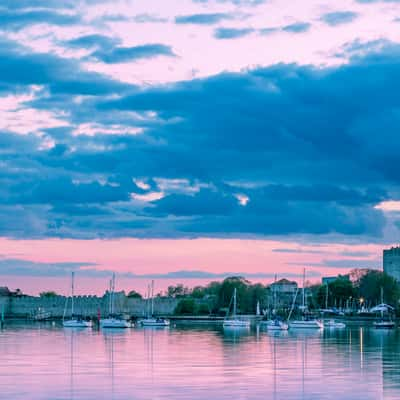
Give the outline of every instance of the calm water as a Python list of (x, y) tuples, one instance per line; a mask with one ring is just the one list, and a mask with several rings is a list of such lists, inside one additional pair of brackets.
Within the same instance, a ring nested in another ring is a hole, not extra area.
[(86, 330), (68, 330), (49, 324), (13, 324), (0, 331), (0, 399), (7, 399), (187, 399), (351, 399), (400, 399), (400, 330), (386, 332), (365, 328), (355, 328), (335, 331), (270, 334), (263, 330), (255, 329), (247, 333), (227, 333), (215, 327), (188, 328), (111, 330), (106, 332)]

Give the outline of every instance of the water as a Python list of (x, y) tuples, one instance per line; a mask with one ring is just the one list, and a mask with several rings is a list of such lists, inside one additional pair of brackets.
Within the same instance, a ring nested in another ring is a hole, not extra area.
[(90, 330), (69, 330), (50, 324), (10, 324), (0, 332), (0, 398), (41, 400), (72, 399), (252, 399), (390, 399), (400, 399), (400, 331), (376, 331), (371, 328), (354, 328), (335, 331), (270, 333), (256, 328), (248, 332), (225, 332), (219, 327), (173, 327), (165, 329), (135, 329), (102, 331)]

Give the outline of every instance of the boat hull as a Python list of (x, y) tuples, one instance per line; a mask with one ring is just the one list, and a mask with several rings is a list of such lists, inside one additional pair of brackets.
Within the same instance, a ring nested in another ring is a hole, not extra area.
[(276, 331), (285, 331), (289, 329), (289, 325), (281, 321), (276, 321), (270, 320), (272, 321), (267, 321), (266, 325), (267, 329), (267, 330)]
[(170, 325), (170, 321), (169, 320), (159, 319), (145, 319), (138, 322), (145, 327), (166, 327)]
[(223, 323), (223, 327), (226, 328), (249, 328), (250, 326), (250, 321), (240, 320), (225, 320)]
[(395, 327), (395, 323), (391, 321), (386, 321), (388, 322), (374, 322), (374, 328), (377, 329), (393, 329)]
[(124, 320), (114, 319), (102, 319), (104, 320), (100, 320), (100, 327), (103, 328), (127, 328), (131, 327), (131, 325), (128, 321)]
[(324, 327), (323, 323), (320, 321), (316, 320), (312, 320), (306, 321), (301, 320), (299, 321), (293, 321), (289, 323), (289, 327), (292, 329), (323, 329)]
[(76, 320), (69, 320), (67, 321), (63, 321), (63, 327), (68, 328), (88, 328), (92, 327), (92, 321)]

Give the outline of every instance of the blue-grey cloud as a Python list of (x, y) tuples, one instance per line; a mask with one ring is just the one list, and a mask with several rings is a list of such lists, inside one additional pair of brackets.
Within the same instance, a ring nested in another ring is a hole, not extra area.
[(291, 33), (303, 33), (309, 31), (311, 27), (311, 24), (306, 22), (295, 22), (297, 23), (290, 24), (283, 27), (282, 28), (283, 31)]
[(109, 64), (125, 62), (138, 60), (143, 59), (149, 59), (161, 56), (176, 57), (171, 47), (163, 44), (144, 44), (146, 45), (141, 45), (129, 47), (116, 47), (109, 49), (100, 49), (92, 53), (91, 56), (99, 60)]
[(276, 248), (271, 251), (279, 253), (299, 254), (324, 254), (327, 252), (323, 250), (314, 250), (290, 248)]
[(0, 258), (0, 274), (4, 275), (23, 276), (65, 276), (72, 271), (78, 271), (83, 267), (86, 271), (85, 273), (90, 275), (92, 270), (96, 275), (97, 271), (93, 269), (87, 269), (96, 266), (96, 264), (91, 262), (58, 262), (54, 263), (36, 262), (28, 260), (13, 258)]
[(214, 32), (214, 37), (217, 39), (236, 39), (241, 38), (247, 36), (253, 32), (254, 32), (254, 29), (250, 28), (226, 28), (220, 27), (222, 28), (217, 28)]
[(358, 14), (354, 12), (348, 11), (340, 11), (336, 12), (332, 12), (322, 15), (321, 20), (325, 22), (327, 25), (334, 26), (345, 24), (349, 23), (355, 20), (358, 16)]
[(0, 30), (14, 29), (12, 30), (19, 29), (32, 25), (37, 24), (66, 25), (74, 25), (82, 21), (78, 15), (67, 14), (51, 10), (14, 10), (4, 9), (0, 8)]
[(104, 50), (107, 49), (111, 49), (118, 45), (120, 42), (118, 39), (107, 36), (96, 34), (87, 35), (78, 37), (65, 42), (65, 45), (76, 48), (81, 48), (88, 49), (99, 48)]
[(168, 22), (168, 19), (156, 15), (145, 13), (143, 14), (137, 14), (137, 15), (133, 17), (133, 21), (137, 23), (163, 23)]
[(207, 13), (203, 14), (199, 14), (183, 15), (175, 17), (175, 24), (184, 24), (205, 25), (213, 25), (218, 23), (224, 20), (228, 20), (233, 18), (232, 14), (224, 13)]
[(352, 258), (348, 259), (327, 259), (323, 260), (319, 263), (302, 263), (304, 264), (296, 263), (289, 263), (292, 264), (318, 267), (335, 268), (353, 269), (356, 268), (364, 268), (381, 269), (382, 260), (377, 259), (373, 260), (365, 259), (357, 259)]
[(249, 6), (251, 7), (260, 5), (265, 3), (267, 1), (265, 0), (191, 0), (195, 3), (210, 3), (214, 2), (221, 3), (231, 3), (238, 6)]

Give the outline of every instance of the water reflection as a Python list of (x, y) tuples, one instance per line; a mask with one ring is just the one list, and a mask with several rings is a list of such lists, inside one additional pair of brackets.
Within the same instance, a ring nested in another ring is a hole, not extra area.
[(79, 330), (75, 329), (67, 330), (49, 325), (18, 325), (6, 326), (0, 334), (0, 352), (2, 356), (0, 367), (0, 397), (18, 399), (65, 399), (76, 400), (104, 398), (111, 399), (202, 399), (206, 398), (221, 399), (241, 398), (262, 399), (368, 399), (400, 399), (400, 331), (376, 331), (370, 328), (362, 327), (341, 330), (270, 332), (256, 327), (251, 330), (225, 330), (217, 326), (188, 327), (164, 329)]

